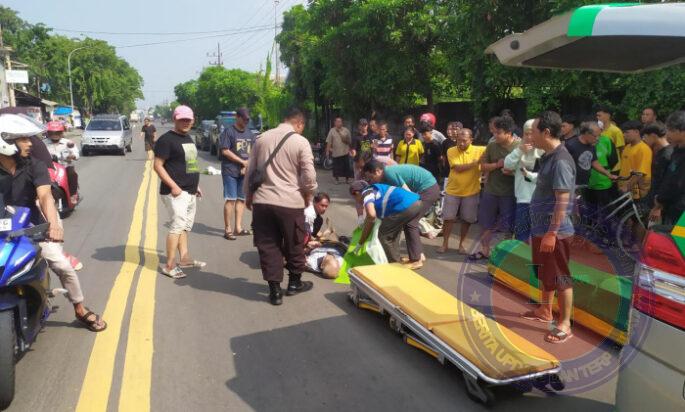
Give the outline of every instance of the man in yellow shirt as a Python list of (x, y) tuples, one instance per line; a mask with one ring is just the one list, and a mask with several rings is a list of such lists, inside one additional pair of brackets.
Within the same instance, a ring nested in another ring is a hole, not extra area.
[(602, 135), (608, 137), (614, 145), (619, 155), (619, 162), (612, 171), (618, 171), (620, 167), (620, 158), (625, 146), (625, 142), (624, 135), (620, 128), (616, 126), (612, 118), (613, 114), (613, 110), (607, 106), (599, 106), (596, 110), (596, 117), (599, 122), (601, 122), (602, 128)]
[(461, 221), (460, 239), (458, 253), (467, 254), (464, 244), (471, 224), (477, 221), (480, 193), (481, 189), (480, 184), (480, 159), (485, 151), (485, 147), (472, 145), (473, 135), (471, 130), (463, 127), (458, 133), (455, 146), (447, 149), (447, 158), (450, 168), (449, 176), (445, 190), (445, 195), (442, 213), (444, 222), (443, 231), (443, 245), (437, 249), (437, 253), (445, 253), (449, 248), (449, 239), (454, 222), (458, 215)]
[(635, 200), (642, 199), (648, 194), (651, 182), (652, 150), (647, 144), (642, 141), (641, 134), (642, 123), (638, 121), (628, 121), (621, 125), (626, 141), (628, 144), (623, 151), (621, 158), (621, 164), (619, 176), (624, 177), (630, 176), (631, 172), (637, 172), (643, 174), (642, 176), (634, 176), (630, 179), (621, 183), (618, 188), (624, 192), (631, 191)]
[(416, 138), (416, 130), (412, 127), (406, 127), (403, 136), (403, 140), (398, 143), (395, 153), (395, 159), (398, 164), (412, 164), (418, 166), (420, 162), (421, 157), (424, 153), (424, 147), (421, 141)]

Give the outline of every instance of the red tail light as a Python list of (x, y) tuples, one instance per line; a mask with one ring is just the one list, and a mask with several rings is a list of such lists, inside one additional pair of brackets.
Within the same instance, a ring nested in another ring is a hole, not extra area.
[(642, 260), (633, 291), (633, 304), (635, 308), (655, 318), (685, 330), (685, 258), (677, 247), (670, 235), (653, 232), (649, 232), (644, 243)]

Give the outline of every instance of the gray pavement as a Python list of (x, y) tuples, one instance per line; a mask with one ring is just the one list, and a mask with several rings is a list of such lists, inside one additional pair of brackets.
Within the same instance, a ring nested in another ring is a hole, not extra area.
[[(61, 411), (88, 410), (87, 404), (78, 404), (84, 387), (105, 392), (106, 410), (117, 410), (124, 405), (121, 393), (126, 381), (125, 364), (129, 354), (142, 348), (128, 347), (131, 319), (146, 319), (137, 312), (147, 304), (153, 308), (154, 333), (150, 337), (154, 350), (150, 357), (131, 357), (151, 365), (149, 384), (149, 408), (154, 411), (219, 410), (298, 411), (345, 410), (479, 410), (484, 409), (467, 398), (459, 372), (404, 344), (380, 316), (354, 308), (346, 298), (347, 287), (309, 275), (316, 287), (309, 293), (284, 299), (284, 305), (275, 308), (267, 303), (267, 289), (260, 275), (257, 253), (249, 236), (231, 242), (223, 239), (221, 176), (202, 176), (200, 181), (206, 197), (199, 203), (197, 221), (189, 241), (194, 258), (209, 262), (204, 270), (189, 270), (187, 279), (174, 280), (158, 275), (151, 291), (138, 284), (147, 275), (138, 267), (127, 297), (120, 337), (113, 356), (112, 385), (104, 381), (83, 382), (102, 342), (73, 322), (73, 314), (66, 299), (56, 299), (57, 308), (34, 347), (17, 365), (17, 395), (10, 411)], [(67, 250), (81, 258), (85, 267), (80, 273), (88, 305), (100, 313), (107, 307), (117, 274), (121, 275), (125, 247), (145, 166), (145, 154), (139, 138), (127, 156), (105, 155), (83, 158), (77, 164), (84, 200), (75, 213), (65, 221)], [(580, 395), (549, 397), (537, 392), (519, 396), (505, 390), (494, 410), (613, 410), (615, 382), (611, 381)], [(440, 240), (426, 241), (429, 263), (420, 273), (455, 294), (462, 258), (452, 254), (438, 257), (434, 252)], [(328, 171), (320, 171), (319, 185), (334, 197), (329, 213), (340, 233), (349, 233), (357, 220), (345, 185), (334, 185)], [(148, 236), (156, 235), (157, 252), (163, 260), (166, 212), (159, 202), (157, 231), (146, 230), (138, 246), (141, 260), (147, 258), (142, 246)], [(202, 151), (202, 167), (218, 162)], [(150, 296), (152, 301), (138, 302), (133, 298)]]

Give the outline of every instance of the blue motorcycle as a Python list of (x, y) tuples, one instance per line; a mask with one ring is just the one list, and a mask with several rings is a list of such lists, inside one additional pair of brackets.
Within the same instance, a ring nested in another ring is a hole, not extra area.
[(22, 354), (28, 350), (42, 328), (50, 312), (50, 281), (47, 264), (40, 256), (40, 249), (37, 242), (45, 240), (48, 224), (33, 226), (30, 222), (30, 209), (21, 207), (5, 206), (0, 197), (0, 410), (8, 408), (13, 399), (15, 364)]

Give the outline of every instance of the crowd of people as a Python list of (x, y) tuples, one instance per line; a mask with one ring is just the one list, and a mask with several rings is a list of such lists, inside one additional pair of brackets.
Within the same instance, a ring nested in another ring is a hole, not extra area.
[[(419, 221), (437, 204), (442, 204), (443, 241), (437, 253), (450, 253), (450, 236), (456, 222), (461, 222), (457, 252), (476, 262), (489, 259), (495, 233), (530, 243), (546, 303), (557, 293), (561, 308), (558, 322), (544, 339), (553, 343), (563, 343), (572, 336), (570, 320), (573, 296), (571, 278), (568, 266), (572, 238), (575, 231), (572, 217), (578, 202), (600, 210), (623, 193), (628, 193), (651, 220), (673, 225), (685, 208), (685, 112), (674, 112), (662, 125), (651, 108), (646, 109), (642, 120), (615, 125), (610, 108), (599, 107), (594, 118), (578, 123), (574, 117), (547, 111), (519, 126), (508, 112), (489, 120), (491, 136), (485, 145), (474, 145), (474, 133), (457, 121), (448, 123), (445, 137), (435, 129), (435, 115), (421, 115), (417, 129), (412, 116), (405, 117), (400, 140), (391, 137), (387, 121), (361, 119), (353, 136), (338, 116), (326, 139), (326, 151), (334, 160), (333, 176), (337, 183), (349, 183), (349, 191), (356, 202), (362, 246), (377, 227), (377, 237), (389, 262), (396, 262), (410, 269), (420, 269), (426, 260), (419, 230)], [(332, 198), (319, 192), (310, 142), (303, 136), (307, 117), (296, 108), (290, 111), (282, 124), (255, 137), (246, 127), (250, 111), (239, 109), (237, 122), (223, 131), (220, 144), (225, 204), (225, 239), (234, 240), (237, 235), (253, 234), (264, 280), (268, 283), (270, 303), (282, 305), (284, 295), (293, 295), (311, 290), (313, 283), (301, 279), (306, 265), (305, 252), (318, 244), (315, 239)], [(155, 167), (162, 181), (160, 191), (172, 217), (167, 243), (167, 263), (162, 272), (175, 278), (184, 276), (183, 267), (203, 267), (206, 263), (190, 258), (186, 237), (193, 224), (196, 197), (203, 195), (198, 186), (197, 153), (188, 133), (193, 121), (192, 109), (180, 105), (174, 113), (174, 129), (161, 136), (154, 145)], [(545, 304), (521, 316), (532, 321), (552, 322), (552, 306)], [(252, 232), (242, 227), (242, 208), (253, 211)], [(469, 231), (476, 222), (481, 227), (477, 242), (467, 246)], [(400, 239), (402, 232), (406, 240), (407, 256), (400, 255)], [(287, 290), (281, 290), (285, 270), (288, 274)]]

